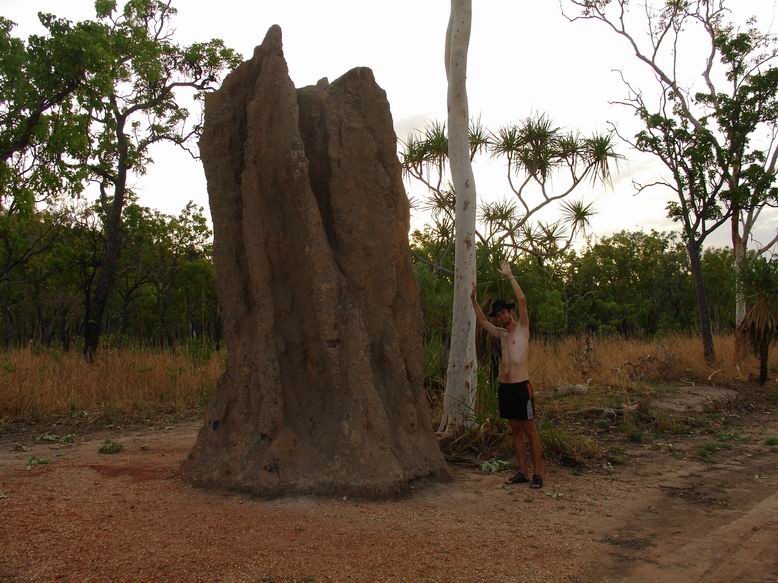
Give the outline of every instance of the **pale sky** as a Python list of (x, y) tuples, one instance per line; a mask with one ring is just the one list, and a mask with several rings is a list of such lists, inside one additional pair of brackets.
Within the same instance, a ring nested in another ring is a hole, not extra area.
[[(277, 0), (273, 2), (230, 0), (179, 0), (174, 3), (179, 12), (175, 21), (177, 42), (184, 43), (219, 38), (248, 58), (273, 23), (281, 26), (284, 36), (284, 49), (292, 79), (298, 87), (314, 83), (323, 76), (333, 80), (355, 66), (369, 66), (388, 95), (398, 137), (403, 140), (410, 130), (434, 119), (446, 120), (446, 85), (442, 54), (450, 3), (444, 0), (394, 0), (385, 3), (360, 0)], [(609, 103), (626, 95), (615, 69), (621, 69), (630, 80), (651, 88), (650, 77), (628, 50), (625, 42), (594, 22), (569, 23), (561, 14), (558, 0), (474, 0), (467, 82), (471, 117), (479, 116), (488, 128), (519, 121), (534, 113), (548, 113), (559, 127), (584, 133), (606, 129), (608, 121), (615, 123), (622, 133), (631, 137), (638, 127), (628, 110)], [(595, 202), (598, 213), (592, 221), (592, 232), (600, 237), (624, 229), (675, 229), (666, 217), (665, 206), (670, 194), (657, 189), (635, 196), (631, 181), (653, 182), (661, 176), (662, 166), (619, 142), (618, 151), (626, 156), (611, 187), (585, 188), (573, 197)], [(152, 153), (155, 163), (135, 184), (141, 203), (174, 215), (190, 199), (208, 208), (206, 185), (201, 164), (172, 146), (160, 145)], [(22, 36), (41, 31), (36, 12), (49, 12), (75, 21), (94, 17), (93, 0), (0, 0), (0, 14), (18, 23), (17, 34)], [(487, 161), (474, 167), (479, 199), (492, 200), (510, 196), (501, 164)], [(778, 0), (731, 0), (739, 20), (757, 14), (762, 29), (773, 28)], [(778, 213), (764, 213), (756, 237), (768, 241), (778, 226)], [(729, 245), (728, 231), (725, 226), (708, 241), (717, 245)], [(405, 184), (414, 197), (424, 193), (416, 184)], [(414, 215), (413, 226), (424, 224), (423, 214)], [(689, 61), (690, 73), (696, 70), (697, 61)]]

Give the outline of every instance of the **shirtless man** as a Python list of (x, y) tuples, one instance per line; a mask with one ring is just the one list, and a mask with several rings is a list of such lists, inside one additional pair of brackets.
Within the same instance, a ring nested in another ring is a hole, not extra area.
[[(500, 273), (510, 279), (512, 287), (518, 301), (518, 322), (511, 311), (514, 305), (498, 298), (494, 303), (490, 315), (494, 320), (496, 325), (491, 324), (486, 318), (476, 298), (476, 288), (474, 283), (471, 298), (478, 322), (488, 333), (500, 339), (502, 355), (500, 364), (498, 398), (500, 416), (509, 420), (520, 470), (505, 483), (516, 484), (530, 482), (530, 488), (543, 488), (540, 439), (534, 420), (534, 402), (531, 385), (528, 379), (528, 363), (529, 322), (525, 295), (513, 275), (507, 262), (502, 262)], [(525, 444), (525, 435), (529, 437), (533, 456), (533, 474), (530, 481), (528, 472)]]

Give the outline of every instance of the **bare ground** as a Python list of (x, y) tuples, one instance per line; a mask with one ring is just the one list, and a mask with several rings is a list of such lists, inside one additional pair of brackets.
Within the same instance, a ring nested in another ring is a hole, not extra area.
[[(762, 410), (727, 419), (728, 449), (715, 452), (703, 461), (694, 450), (712, 437), (704, 435), (633, 445), (627, 451), (628, 464), (614, 470), (583, 473), (549, 465), (545, 490), (503, 486), (504, 474), (486, 474), (454, 466), (454, 480), (449, 484), (420, 485), (409, 498), (388, 502), (301, 498), (266, 501), (232, 493), (199, 491), (181, 481), (177, 468), (193, 444), (198, 422), (129, 430), (116, 428), (84, 434), (72, 445), (38, 440), (40, 433), (17, 433), (0, 436), (0, 581), (213, 581), (236, 582), (321, 581), (706, 581), (778, 582), (778, 448), (765, 445), (766, 436), (778, 436), (778, 418)], [(125, 450), (112, 456), (96, 452), (105, 438), (122, 442)], [(26, 466), (30, 455), (49, 460), (47, 465)]]

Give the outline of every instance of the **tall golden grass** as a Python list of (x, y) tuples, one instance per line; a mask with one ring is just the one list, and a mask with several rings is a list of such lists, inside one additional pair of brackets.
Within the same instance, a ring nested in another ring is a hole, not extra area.
[(27, 419), (78, 411), (139, 415), (192, 411), (203, 405), (223, 369), (222, 357), (217, 353), (203, 362), (193, 361), (187, 354), (134, 349), (103, 349), (94, 364), (87, 364), (80, 353), (30, 348), (24, 348), (0, 354), (0, 418)]
[[(657, 339), (648, 340), (615, 338), (595, 339), (588, 354), (583, 340), (570, 338), (557, 343), (533, 342), (530, 348), (530, 377), (536, 387), (551, 388), (566, 384), (583, 384), (590, 380), (591, 385), (631, 387), (642, 382), (690, 380), (697, 382), (729, 383), (750, 380), (758, 370), (758, 361), (750, 353), (736, 359), (734, 335), (719, 335), (713, 338), (717, 359), (711, 366), (704, 362), (701, 341), (698, 336), (677, 334)], [(778, 364), (778, 349), (771, 352), (771, 364)]]
[[(187, 354), (134, 349), (103, 349), (94, 364), (87, 364), (78, 352), (25, 348), (0, 354), (0, 418), (24, 419), (82, 411), (138, 415), (187, 412), (202, 407), (224, 368), (224, 355), (217, 353), (203, 361), (193, 361)], [(588, 356), (582, 341), (570, 338), (557, 343), (533, 342), (530, 349), (530, 375), (534, 386), (541, 390), (568, 384), (581, 384), (591, 380), (591, 384), (602, 389), (618, 391), (636, 389), (652, 381), (688, 379), (700, 382), (729, 382), (746, 380), (757, 370), (757, 361), (750, 355), (736, 365), (734, 336), (719, 336), (714, 340), (718, 359), (712, 367), (704, 364), (700, 339), (689, 335), (677, 335), (657, 340), (596, 339)], [(778, 350), (773, 350), (771, 364), (778, 362)]]

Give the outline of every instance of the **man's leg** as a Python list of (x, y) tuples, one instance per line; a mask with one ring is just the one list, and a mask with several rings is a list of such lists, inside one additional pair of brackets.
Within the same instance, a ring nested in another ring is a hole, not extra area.
[(529, 477), (526, 454), (525, 432), (521, 421), (515, 420), (510, 420), (511, 429), (513, 438), (514, 446), (516, 451), (518, 467), (524, 476)]
[(541, 446), (540, 438), (534, 420), (516, 422), (520, 425), (521, 430), (526, 433), (529, 437), (533, 455), (533, 472), (535, 475), (542, 476), (542, 469)]

